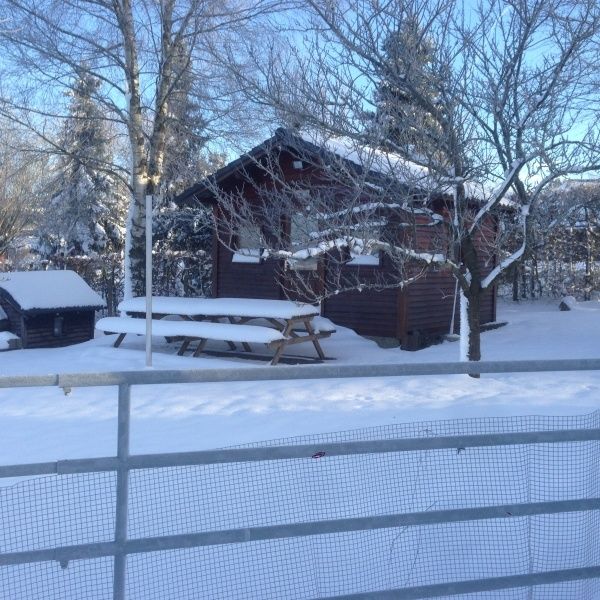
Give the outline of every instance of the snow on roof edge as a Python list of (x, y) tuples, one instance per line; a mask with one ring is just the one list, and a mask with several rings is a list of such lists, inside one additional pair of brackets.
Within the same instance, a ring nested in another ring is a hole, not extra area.
[[(317, 131), (303, 131), (299, 130), (293, 133), (302, 140), (319, 147), (370, 172), (374, 172), (387, 177), (395, 177), (401, 183), (419, 186), (426, 190), (437, 188), (443, 193), (451, 193), (452, 188), (436, 185), (435, 179), (427, 167), (407, 159), (396, 153), (383, 150), (367, 144), (363, 145), (347, 136), (327, 136)], [(471, 199), (485, 200), (486, 192), (482, 183), (470, 181), (465, 181), (464, 183), (467, 194)]]
[(75, 271), (65, 270), (58, 271), (33, 271), (9, 272), (0, 274), (0, 288), (10, 295), (23, 311), (43, 310), (64, 310), (82, 308), (91, 308), (98, 309), (106, 306), (105, 302)]

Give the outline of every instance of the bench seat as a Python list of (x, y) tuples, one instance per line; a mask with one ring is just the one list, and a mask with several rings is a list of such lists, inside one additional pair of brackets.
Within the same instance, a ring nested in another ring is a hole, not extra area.
[[(282, 332), (269, 327), (223, 323), (160, 320), (152, 319), (152, 334), (161, 337), (183, 337), (191, 340), (198, 339), (222, 341), (270, 344), (285, 339)], [(106, 317), (99, 320), (96, 324), (97, 330), (109, 333), (146, 335), (146, 321), (142, 319), (123, 317)]]

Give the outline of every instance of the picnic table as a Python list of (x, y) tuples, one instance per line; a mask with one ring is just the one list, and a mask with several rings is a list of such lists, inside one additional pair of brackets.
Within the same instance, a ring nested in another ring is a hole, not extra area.
[[(290, 301), (236, 298), (182, 298), (157, 296), (152, 298), (152, 318), (157, 321), (166, 317), (177, 316), (187, 321), (204, 322), (205, 327), (188, 328), (184, 334), (174, 325), (159, 325), (156, 334), (166, 337), (183, 337), (183, 342), (178, 354), (183, 354), (192, 342), (197, 340), (200, 344), (194, 353), (195, 357), (201, 352), (207, 339), (226, 341), (231, 349), (235, 349), (235, 343), (241, 343), (246, 352), (251, 352), (250, 343), (265, 343), (276, 351), (271, 364), (276, 364), (289, 346), (301, 343), (311, 342), (321, 360), (326, 359), (319, 340), (330, 336), (335, 330), (329, 325), (317, 324), (315, 320), (320, 314), (319, 307)], [(118, 307), (119, 311), (131, 317), (145, 317), (146, 300), (143, 296), (122, 301)], [(114, 346), (119, 345), (127, 333), (141, 333), (132, 322), (118, 331), (113, 317), (110, 324), (114, 331), (121, 333)], [(109, 323), (102, 319), (99, 323), (106, 331)], [(260, 320), (267, 325), (247, 324), (251, 321)], [(141, 319), (133, 319), (140, 323)]]

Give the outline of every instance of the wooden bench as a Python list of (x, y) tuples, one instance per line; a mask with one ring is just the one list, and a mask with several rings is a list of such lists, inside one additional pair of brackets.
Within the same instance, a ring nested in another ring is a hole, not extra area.
[[(234, 298), (208, 298), (152, 297), (152, 317), (156, 319), (175, 315), (194, 322), (209, 320), (216, 324), (227, 325), (218, 322), (224, 318), (231, 324), (240, 326), (256, 320), (264, 321), (282, 334), (283, 338), (269, 343), (270, 347), (276, 350), (272, 364), (277, 364), (288, 346), (309, 342), (313, 345), (320, 360), (325, 360), (325, 355), (320, 345), (319, 340), (329, 337), (335, 330), (331, 323), (319, 316), (319, 307), (285, 300)], [(146, 300), (143, 296), (122, 301), (117, 309), (136, 318), (143, 318), (146, 307)], [(250, 352), (249, 341), (239, 342), (246, 352)], [(236, 350), (232, 340), (221, 337), (220, 339), (227, 342), (232, 350)]]
[[(269, 347), (276, 350), (276, 354), (271, 364), (277, 364), (280, 357), (277, 353), (281, 347), (286, 345), (287, 340), (282, 332), (272, 328), (262, 326), (207, 322), (158, 320), (152, 319), (152, 335), (168, 338), (183, 338), (182, 344), (178, 351), (178, 355), (183, 355), (191, 343), (195, 341), (200, 342), (192, 356), (199, 356), (208, 340), (244, 343), (256, 343), (265, 344)], [(142, 319), (123, 317), (106, 317), (96, 322), (96, 329), (108, 333), (115, 333), (119, 334), (113, 345), (118, 348), (127, 334), (146, 335), (146, 321)]]

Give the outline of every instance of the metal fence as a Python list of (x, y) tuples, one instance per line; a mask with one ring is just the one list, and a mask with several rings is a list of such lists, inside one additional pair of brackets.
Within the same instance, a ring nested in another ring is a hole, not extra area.
[(134, 456), (129, 454), (130, 386), (145, 384), (413, 375), (417, 374), (600, 370), (598, 360), (360, 367), (316, 366), (188, 371), (156, 371), (0, 378), (0, 387), (59, 385), (67, 391), (77, 386), (118, 385), (118, 447), (116, 456), (0, 467), (0, 477), (20, 478), (11, 486), (0, 489), (0, 599), (145, 599), (366, 599), (451, 597), (578, 600), (600, 598), (600, 412), (574, 417), (522, 417), (424, 422), (281, 440), (224, 450)]

